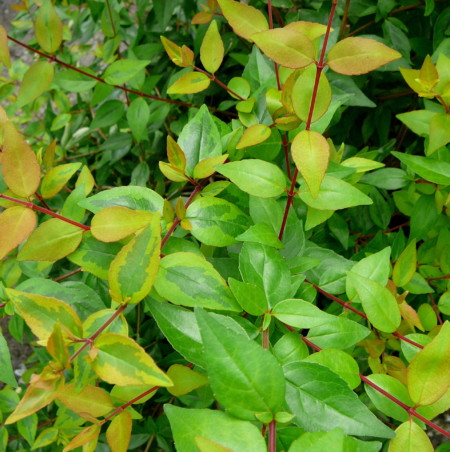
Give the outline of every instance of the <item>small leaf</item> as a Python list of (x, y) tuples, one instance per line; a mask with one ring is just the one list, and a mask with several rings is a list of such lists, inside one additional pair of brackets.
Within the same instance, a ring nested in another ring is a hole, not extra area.
[(249, 228), (243, 233), (236, 237), (236, 240), (242, 241), (246, 241), (258, 243), (280, 249), (284, 248), (283, 244), (275, 233), (272, 227), (265, 223), (257, 223)]
[(450, 352), (450, 322), (446, 321), (441, 327), (439, 332), (434, 339), (419, 352), (415, 356), (410, 363), (407, 370), (407, 383), (409, 394), (416, 405), (428, 405), (433, 403), (440, 399), (448, 390), (450, 383), (448, 376), (450, 373), (450, 360), (448, 359)]
[(244, 133), (236, 145), (236, 149), (241, 149), (259, 144), (265, 141), (270, 137), (271, 133), (271, 129), (267, 125), (259, 124), (254, 124), (245, 130)]
[[(326, 25), (321, 24), (312, 22), (304, 21), (295, 21), (286, 25), (284, 28), (288, 29), (292, 29), (305, 35), (312, 41), (317, 38), (325, 34), (327, 29)], [(333, 31), (333, 29), (330, 30)]]
[(394, 266), (392, 276), (393, 280), (397, 287), (404, 287), (413, 277), (416, 270), (417, 261), (416, 254), (416, 241), (414, 238), (403, 251)]
[(252, 35), (258, 32), (261, 32), (270, 28), (263, 13), (257, 9), (246, 4), (231, 0), (218, 0), (218, 4), (219, 4), (223, 14), (236, 34), (252, 42)]
[(167, 387), (172, 385), (170, 378), (160, 369), (157, 366), (151, 356), (147, 354), (143, 348), (130, 338), (114, 333), (104, 333), (95, 340), (90, 359), (92, 368), (101, 379), (111, 384), (116, 384), (120, 386), (135, 385), (154, 385)]
[(203, 179), (209, 177), (216, 172), (215, 167), (224, 163), (228, 159), (228, 154), (224, 154), (219, 156), (207, 158), (202, 160), (194, 167), (193, 174), (194, 179)]
[(53, 81), (54, 73), (53, 65), (45, 61), (38, 61), (29, 68), (24, 75), (20, 87), (16, 103), (17, 107), (22, 107), (38, 98), (40, 96), (46, 91)]
[(150, 60), (139, 60), (121, 59), (113, 63), (108, 67), (103, 75), (105, 82), (111, 85), (119, 85), (125, 83), (134, 77), (142, 70), (148, 65), (150, 64)]
[(188, 178), (185, 174), (184, 171), (169, 164), (165, 162), (160, 161), (159, 164), (159, 168), (160, 170), (166, 178), (172, 181), (177, 182), (183, 182), (188, 180)]
[(141, 142), (148, 138), (147, 133), (147, 125), (149, 121), (150, 117), (150, 110), (148, 105), (144, 98), (139, 97), (134, 99), (129, 106), (127, 113), (127, 119), (131, 129), (134, 137), (136, 141)]
[(40, 191), (41, 192), (41, 196), (45, 199), (51, 198), (57, 194), (64, 186), (69, 180), (76, 171), (81, 167), (81, 163), (80, 162), (76, 163), (71, 163), (67, 164), (59, 165), (50, 169), (47, 173), (42, 180)]
[(100, 433), (101, 425), (94, 424), (84, 429), (77, 435), (64, 447), (63, 452), (67, 452), (69, 451), (85, 445), (91, 442), (96, 442)]
[(111, 242), (118, 241), (132, 234), (150, 224), (153, 215), (148, 212), (132, 210), (126, 207), (116, 206), (112, 206), (101, 210), (93, 217), (91, 225), (91, 233), (96, 239), (105, 242)]
[(181, 49), (178, 45), (163, 36), (159, 36), (166, 52), (173, 63), (180, 67), (185, 67), (182, 56)]
[(333, 316), (323, 311), (309, 302), (299, 299), (286, 299), (276, 304), (272, 310), (272, 315), (282, 322), (294, 327), (302, 329), (307, 328), (312, 328), (327, 323)]
[(358, 75), (367, 73), (401, 57), (400, 53), (375, 40), (358, 37), (350, 37), (340, 41), (332, 47), (328, 53), (327, 59), (327, 63), (332, 70), (343, 75)]
[(207, 376), (206, 376), (194, 371), (188, 367), (177, 364), (173, 364), (168, 370), (167, 373), (168, 377), (172, 380), (173, 386), (169, 387), (168, 390), (170, 393), (176, 397), (187, 394), (194, 390), (207, 384), (208, 384), (208, 380)]
[(35, 212), (32, 210), (22, 206), (13, 206), (0, 213), (0, 260), (4, 258), (8, 253), (14, 249), (31, 234), (35, 227), (37, 222), (37, 218)]
[(167, 137), (167, 153), (168, 159), (171, 165), (172, 166), (182, 171), (184, 171), (186, 167), (186, 158), (183, 151), (176, 141), (169, 135)]
[(305, 35), (291, 28), (277, 28), (264, 31), (250, 36), (256, 45), (271, 59), (282, 66), (294, 69), (306, 67), (313, 62), (315, 55), (315, 47), (309, 38)]
[(7, 39), (7, 33), (5, 29), (1, 24), (0, 26), (0, 62), (4, 64), (6, 67), (10, 68), (11, 65), (10, 60), (10, 54)]
[(223, 42), (218, 29), (217, 23), (214, 19), (210, 24), (202, 42), (200, 49), (200, 59), (205, 69), (209, 72), (214, 74), (218, 69), (223, 61), (224, 51)]
[(272, 163), (256, 159), (248, 159), (240, 161), (232, 162), (217, 167), (217, 171), (228, 178), (242, 190), (251, 195), (263, 198), (268, 198), (280, 196), (286, 190), (286, 179), (284, 174), (280, 168)]
[(11, 357), (8, 345), (0, 329), (0, 381), (15, 388), (18, 386), (14, 373), (11, 361)]
[(3, 141), (2, 164), (2, 172), (5, 183), (12, 192), (21, 197), (26, 198), (35, 193), (39, 185), (40, 179), (40, 168), (35, 154), (23, 138), (17, 131), (11, 122), (7, 121), (3, 126), (4, 134)]
[(82, 239), (83, 231), (80, 227), (64, 222), (57, 218), (53, 218), (41, 224), (37, 229), (32, 232), (27, 241), (20, 250), (18, 256), (18, 260), (23, 261), (49, 261), (53, 262), (62, 258), (75, 251)]
[(308, 186), (312, 197), (315, 199), (319, 194), (321, 184), (328, 166), (329, 155), (330, 155), (328, 141), (320, 134), (313, 131), (304, 130), (295, 136), (292, 145), (292, 153), (293, 159), (297, 167), (300, 171)]
[(159, 267), (161, 239), (160, 230), (160, 218), (159, 214), (154, 214), (148, 226), (147, 226), (127, 244), (120, 251), (112, 262), (108, 274), (108, 280), (110, 288), (110, 293), (114, 301), (121, 303), (125, 303), (132, 304), (137, 303), (147, 296), (154, 284)]
[(63, 25), (53, 5), (51, 0), (44, 0), (37, 12), (36, 16), (35, 29), (36, 39), (41, 47), (47, 52), (53, 53), (60, 47), (63, 37)]
[(127, 452), (131, 437), (132, 425), (132, 419), (131, 414), (127, 411), (123, 411), (114, 417), (106, 432), (107, 442), (111, 449), (111, 452)]
[(389, 445), (388, 452), (433, 452), (434, 449), (427, 435), (420, 426), (415, 423), (412, 419), (410, 419), (399, 426), (395, 431), (396, 437), (390, 441)]
[(192, 94), (200, 92), (206, 90), (209, 86), (211, 81), (207, 74), (196, 72), (189, 72), (184, 74), (174, 83), (167, 89), (167, 94)]
[(269, 309), (267, 300), (263, 289), (253, 284), (240, 281), (230, 277), (228, 281), (229, 286), (234, 296), (244, 311), (252, 315), (259, 316), (264, 314)]

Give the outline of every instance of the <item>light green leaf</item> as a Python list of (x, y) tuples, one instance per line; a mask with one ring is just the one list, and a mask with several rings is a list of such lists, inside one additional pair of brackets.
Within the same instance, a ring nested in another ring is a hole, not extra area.
[(430, 126), (432, 118), (436, 115), (436, 112), (427, 110), (415, 110), (413, 111), (397, 114), (396, 117), (404, 124), (416, 134), (420, 136), (425, 137), (430, 135)]
[(36, 99), (46, 91), (53, 81), (54, 71), (52, 64), (45, 61), (38, 61), (31, 66), (25, 73), (21, 83), (16, 103), (17, 107), (22, 107)]
[(416, 270), (417, 261), (416, 254), (416, 241), (414, 238), (403, 251), (394, 265), (393, 272), (392, 276), (393, 280), (397, 287), (403, 287), (410, 282), (413, 277)]
[(140, 60), (120, 59), (111, 64), (106, 70), (103, 75), (104, 80), (111, 85), (120, 85), (125, 83), (134, 77), (142, 70), (148, 65), (150, 64), (150, 60)]
[(167, 90), (167, 94), (192, 94), (200, 92), (205, 90), (210, 86), (211, 80), (207, 74), (202, 73), (194, 71), (196, 72), (189, 72), (184, 74), (170, 86)]
[(324, 324), (328, 322), (332, 316), (323, 311), (309, 302), (299, 299), (286, 299), (276, 304), (272, 310), (272, 315), (282, 322), (299, 329), (310, 328)]
[(426, 155), (430, 155), (438, 149), (444, 146), (450, 142), (450, 115), (444, 112), (436, 114), (431, 120), (430, 127), (430, 138), (428, 146), (426, 150)]
[(10, 59), (10, 55), (7, 38), (7, 33), (3, 25), (0, 25), (0, 62), (4, 64), (6, 67), (10, 68), (11, 64)]
[(11, 361), (11, 356), (9, 350), (8, 345), (0, 329), (0, 381), (9, 385), (15, 388), (18, 386), (14, 373)]
[(208, 379), (205, 375), (198, 373), (186, 366), (178, 364), (174, 364), (168, 369), (167, 374), (172, 381), (173, 382), (173, 386), (167, 389), (171, 394), (177, 397), (187, 394), (200, 387), (208, 384)]
[(57, 194), (64, 186), (69, 180), (76, 171), (81, 167), (81, 162), (73, 163), (59, 165), (50, 169), (46, 174), (42, 180), (41, 185), (41, 196), (45, 199), (51, 198)]
[(211, 73), (215, 73), (222, 63), (224, 54), (224, 47), (222, 39), (219, 32), (217, 23), (214, 19), (210, 24), (202, 42), (200, 49), (200, 58), (203, 65), (206, 70)]
[(270, 137), (271, 133), (271, 129), (267, 125), (259, 124), (254, 124), (245, 130), (242, 136), (239, 141), (236, 145), (236, 149), (241, 149), (259, 144), (265, 141)]
[(243, 282), (230, 277), (228, 281), (229, 286), (234, 296), (244, 311), (252, 315), (259, 316), (264, 314), (268, 309), (268, 305), (266, 297), (263, 290), (259, 287), (253, 284)]
[(236, 237), (236, 240), (246, 242), (252, 242), (259, 243), (279, 249), (282, 249), (284, 246), (275, 233), (272, 227), (265, 223), (258, 223), (248, 228), (248, 229), (243, 233)]
[(434, 449), (427, 435), (420, 426), (415, 423), (412, 419), (410, 419), (399, 426), (395, 431), (396, 437), (390, 441), (388, 452), (433, 452)]
[(53, 5), (51, 0), (44, 0), (36, 13), (35, 26), (34, 26), (36, 38), (39, 44), (45, 52), (53, 53), (60, 47), (63, 37), (63, 25)]

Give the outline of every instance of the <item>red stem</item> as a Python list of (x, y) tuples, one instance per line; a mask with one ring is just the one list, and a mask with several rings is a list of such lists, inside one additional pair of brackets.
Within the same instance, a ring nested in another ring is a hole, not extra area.
[(204, 74), (212, 81), (219, 85), (220, 86), (228, 92), (239, 99), (239, 100), (244, 101), (246, 100), (237, 93), (232, 90), (226, 85), (217, 78), (214, 74), (210, 74), (210, 73), (202, 69), (195, 66), (192, 66), (195, 70)]
[(269, 425), (269, 447), (268, 452), (276, 452), (276, 421), (272, 420)]
[(79, 223), (68, 218), (60, 215), (48, 209), (38, 206), (32, 202), (24, 201), (11, 197), (6, 195), (0, 194), (0, 198), (2, 198), (22, 205), (32, 210), (35, 210), (48, 215), (66, 222), (67, 223), (77, 226), (82, 229), (87, 230), (85, 231), (91, 230), (89, 226)]
[(285, 132), (282, 136), (282, 143), (284, 151), (286, 164), (288, 178), (289, 178), (290, 181), (292, 177), (290, 165), (289, 150), (289, 143)]

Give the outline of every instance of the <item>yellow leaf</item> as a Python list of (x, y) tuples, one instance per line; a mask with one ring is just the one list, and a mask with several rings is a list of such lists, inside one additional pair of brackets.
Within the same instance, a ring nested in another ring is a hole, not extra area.
[(435, 66), (432, 62), (431, 57), (427, 55), (419, 72), (419, 79), (422, 85), (426, 91), (430, 91), (439, 81), (439, 75)]
[(200, 58), (203, 65), (206, 70), (211, 73), (215, 73), (220, 66), (223, 60), (224, 53), (224, 49), (223, 42), (218, 29), (217, 23), (214, 19), (211, 23), (203, 39), (202, 44), (200, 50)]
[[(296, 21), (290, 23), (283, 28), (288, 29), (292, 29), (301, 33), (305, 35), (312, 41), (317, 38), (325, 34), (326, 32), (327, 26), (322, 24), (312, 22), (304, 21)], [(330, 30), (333, 31), (333, 29)]]
[(166, 146), (167, 151), (168, 159), (171, 165), (172, 166), (184, 172), (186, 165), (186, 159), (185, 155), (183, 151), (176, 141), (169, 135), (167, 137), (167, 148)]
[(10, 56), (9, 49), (7, 41), (7, 33), (5, 29), (1, 24), (0, 26), (0, 62), (2, 63), (9, 68), (11, 66), (10, 61)]
[(194, 179), (201, 179), (206, 178), (210, 176), (216, 172), (215, 167), (217, 165), (223, 164), (228, 158), (228, 154), (224, 154), (219, 156), (214, 157), (210, 157), (202, 160), (194, 167), (193, 174)]
[(183, 61), (181, 50), (181, 47), (180, 47), (176, 44), (168, 39), (162, 36), (160, 36), (161, 41), (167, 54), (174, 64), (181, 67), (185, 67)]
[(206, 376), (194, 371), (188, 367), (177, 364), (174, 364), (168, 369), (167, 374), (173, 382), (173, 386), (168, 388), (169, 392), (176, 397), (187, 394), (195, 389), (208, 384), (208, 379)]
[(413, 277), (416, 270), (417, 261), (416, 254), (416, 241), (414, 238), (403, 251), (396, 262), (394, 266), (393, 271), (392, 278), (397, 287), (404, 287)]
[(88, 443), (97, 440), (101, 430), (101, 426), (95, 424), (88, 427), (83, 430), (76, 436), (64, 447), (63, 452), (67, 452), (77, 448), (83, 446)]
[(433, 452), (434, 449), (428, 437), (421, 427), (416, 424), (413, 420), (408, 420), (399, 426), (395, 431), (396, 437), (390, 441), (388, 452)]
[(123, 412), (114, 417), (106, 432), (106, 436), (108, 444), (111, 448), (111, 452), (126, 452), (131, 438), (132, 423), (132, 419), (131, 414), (127, 411), (123, 411)]
[(75, 188), (83, 184), (85, 185), (85, 194), (86, 196), (90, 194), (93, 189), (95, 185), (95, 180), (91, 172), (88, 167), (84, 165), (79, 175), (75, 184)]
[(5, 183), (12, 192), (19, 196), (26, 198), (35, 193), (39, 185), (40, 179), (40, 168), (35, 154), (15, 128), (11, 122), (7, 121), (4, 125), (4, 140), (2, 158), (2, 172)]
[(194, 16), (191, 21), (191, 24), (195, 25), (200, 24), (204, 24), (208, 23), (212, 20), (213, 16), (213, 14), (209, 12), (205, 11), (203, 11), (194, 15)]
[(165, 162), (160, 161), (159, 164), (159, 168), (166, 178), (167, 178), (172, 181), (177, 182), (183, 182), (188, 180), (188, 178), (184, 175), (184, 171), (179, 169)]
[(43, 198), (46, 199), (51, 198), (57, 194), (64, 186), (69, 180), (76, 171), (81, 167), (81, 162), (65, 164), (54, 167), (49, 170), (42, 180), (40, 191)]
[(53, 65), (46, 61), (38, 61), (31, 66), (25, 73), (22, 80), (17, 99), (16, 104), (18, 107), (22, 107), (38, 98), (40, 96), (46, 91), (53, 81), (54, 73)]
[(63, 28), (62, 23), (51, 1), (52, 0), (44, 0), (36, 15), (35, 29), (36, 39), (41, 47), (47, 52), (54, 53), (59, 47), (63, 38)]
[(36, 226), (37, 218), (35, 212), (32, 210), (22, 206), (15, 206), (7, 209), (0, 214), (0, 259), (3, 259), (7, 254), (18, 246), (22, 241), (28, 237)]
[(211, 79), (205, 74), (198, 72), (189, 72), (184, 74), (174, 83), (168, 88), (167, 93), (170, 94), (192, 94), (200, 92), (205, 90), (209, 87)]
[(244, 133), (236, 145), (236, 149), (242, 149), (246, 147), (253, 146), (261, 143), (265, 141), (270, 137), (271, 133), (271, 129), (267, 125), (259, 124), (254, 124), (245, 130)]

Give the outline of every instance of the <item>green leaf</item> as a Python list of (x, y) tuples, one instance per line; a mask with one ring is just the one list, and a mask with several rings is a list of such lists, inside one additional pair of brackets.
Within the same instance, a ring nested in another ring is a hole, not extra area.
[(290, 332), (283, 335), (276, 343), (273, 348), (273, 353), (280, 363), (283, 365), (287, 364), (291, 362), (301, 361), (305, 359), (309, 354), (308, 348), (305, 343), (301, 338), (298, 332)]
[(315, 48), (311, 40), (304, 34), (292, 28), (275, 28), (258, 33), (251, 36), (256, 45), (262, 50), (264, 54), (274, 61), (282, 66), (294, 69), (305, 67), (312, 63), (315, 57)]
[(403, 170), (399, 168), (383, 168), (378, 170), (377, 170), (363, 176), (360, 182), (367, 184), (380, 188), (388, 190), (397, 190), (404, 187), (408, 185), (410, 181), (407, 176), (407, 173)]
[(59, 165), (50, 169), (46, 174), (42, 180), (41, 185), (40, 192), (41, 190), (41, 196), (45, 199), (51, 198), (57, 194), (64, 186), (69, 180), (76, 171), (81, 167), (81, 162), (73, 163)]
[(43, 50), (50, 53), (54, 53), (60, 46), (63, 38), (63, 25), (53, 5), (51, 0), (44, 0), (42, 3), (36, 14), (35, 25), (34, 27), (35, 31), (36, 39)]
[[(387, 374), (373, 374), (367, 377), (368, 379), (388, 393), (396, 398), (409, 407), (415, 406), (414, 405), (409, 396), (407, 389), (404, 384), (397, 379)], [(365, 389), (367, 394), (377, 409), (386, 415), (402, 422), (409, 419), (409, 414), (401, 407), (379, 392), (366, 383), (365, 384)]]
[(132, 425), (132, 415), (127, 411), (123, 411), (114, 417), (106, 432), (107, 443), (110, 447), (112, 452), (124, 452), (128, 451), (128, 447), (131, 439)]
[(89, 210), (95, 214), (106, 207), (119, 206), (127, 207), (131, 209), (147, 211), (153, 213), (158, 211), (162, 213), (164, 201), (160, 195), (154, 191), (146, 187), (130, 186), (124, 186), (102, 191), (78, 203), (80, 206)]
[(11, 361), (11, 357), (8, 345), (0, 329), (0, 381), (9, 385), (15, 388), (18, 386), (14, 373)]
[(209, 177), (216, 172), (215, 166), (222, 164), (228, 159), (228, 154), (224, 154), (219, 156), (207, 158), (201, 161), (194, 167), (193, 174), (194, 179), (204, 179)]
[(342, 350), (334, 349), (328, 349), (319, 351), (306, 357), (304, 361), (320, 364), (329, 368), (343, 379), (348, 384), (351, 389), (355, 389), (360, 384), (359, 369), (358, 364), (352, 356)]
[(321, 184), (324, 178), (327, 169), (330, 152), (327, 140), (319, 133), (307, 130), (305, 130), (296, 135), (292, 143), (292, 156), (296, 165), (307, 184), (312, 198), (316, 199), (319, 195)]
[[(63, 70), (55, 73), (54, 82), (57, 86), (61, 88), (65, 91), (76, 93), (86, 91), (94, 87), (98, 82), (98, 81), (78, 72), (70, 70)], [(91, 69), (87, 68), (80, 67), (80, 69), (92, 75), (96, 75)]]
[(168, 391), (173, 395), (177, 397), (187, 394), (196, 389), (207, 384), (208, 384), (208, 377), (204, 375), (194, 371), (188, 367), (178, 364), (174, 364), (168, 369), (167, 374), (173, 383), (172, 387), (168, 388)]
[(7, 33), (3, 25), (0, 25), (0, 62), (4, 64), (7, 68), (11, 68), (10, 55), (7, 38)]
[(284, 379), (281, 367), (271, 353), (252, 340), (242, 335), (237, 335), (204, 311), (199, 309), (196, 313), (203, 341), (207, 370), (211, 386), (218, 402), (231, 414), (239, 418), (247, 420), (255, 420), (255, 414), (268, 411), (274, 414), (281, 409), (284, 402)]
[(142, 97), (138, 97), (132, 101), (127, 111), (127, 119), (131, 129), (134, 137), (136, 141), (141, 142), (148, 139), (147, 130), (147, 125), (149, 121), (150, 117), (150, 111), (149, 107), (147, 103)]
[(244, 133), (236, 145), (236, 149), (241, 149), (259, 144), (265, 141), (270, 137), (271, 133), (271, 129), (267, 125), (259, 124), (254, 124), (245, 130)]
[(178, 144), (184, 152), (186, 159), (186, 171), (191, 177), (193, 174), (193, 170), (197, 163), (204, 159), (217, 156), (222, 155), (221, 136), (217, 126), (206, 105), (203, 105), (198, 111), (196, 115), (185, 125), (178, 138)]
[(200, 59), (205, 69), (209, 72), (214, 74), (218, 69), (223, 61), (224, 51), (224, 47), (222, 39), (219, 32), (217, 23), (214, 19), (210, 24), (202, 42), (200, 49)]
[(415, 156), (392, 151), (392, 154), (396, 157), (410, 169), (421, 177), (433, 183), (446, 185), (450, 184), (450, 163), (428, 157)]
[(440, 399), (448, 390), (450, 382), (447, 377), (450, 373), (450, 361), (448, 357), (450, 353), (450, 322), (446, 321), (441, 327), (439, 332), (432, 341), (413, 358), (407, 370), (407, 383), (409, 394), (416, 405), (429, 405)]
[(310, 328), (325, 324), (333, 317), (312, 304), (312, 303), (299, 299), (286, 299), (276, 304), (272, 310), (272, 315), (282, 322), (299, 329)]
[(125, 83), (134, 77), (142, 70), (148, 65), (150, 64), (150, 60), (139, 60), (121, 59), (111, 64), (106, 70), (103, 75), (105, 82), (111, 85), (120, 85)]
[(427, 110), (417, 110), (398, 114), (395, 116), (417, 135), (425, 137), (430, 135), (430, 126), (432, 118), (436, 115), (436, 112)]
[(17, 107), (22, 107), (36, 99), (46, 91), (53, 81), (54, 71), (52, 64), (45, 61), (38, 61), (31, 66), (25, 73), (21, 83), (16, 103)]
[(18, 256), (18, 260), (23, 261), (55, 261), (60, 259), (75, 251), (82, 239), (83, 231), (80, 227), (62, 221), (56, 218), (53, 218), (41, 224), (32, 232), (27, 241), (20, 250)]
[(96, 112), (95, 116), (93, 120), (90, 125), (90, 129), (92, 130), (100, 128), (105, 128), (117, 124), (122, 117), (125, 110), (123, 102), (118, 100), (109, 100), (102, 104)]
[(92, 368), (99, 377), (108, 383), (121, 386), (134, 385), (155, 385), (167, 387), (172, 385), (170, 378), (160, 369), (157, 366), (149, 354), (131, 338), (113, 333), (106, 333), (101, 335), (95, 340), (93, 349), (90, 351), (89, 355)]
[(433, 452), (434, 449), (426, 433), (411, 419), (410, 419), (399, 426), (395, 431), (396, 437), (390, 441), (388, 452)]
[(177, 351), (188, 361), (200, 366), (206, 368), (203, 350), (203, 346), (200, 332), (196, 318), (193, 312), (166, 302), (159, 302), (152, 300), (146, 303), (159, 328), (172, 346)]
[[(310, 114), (312, 94), (314, 89), (317, 70), (316, 65), (309, 65), (298, 78), (292, 89), (292, 105), (296, 114), (302, 121), (307, 122)], [(311, 118), (311, 123), (316, 122), (326, 113), (331, 102), (332, 94), (330, 85), (325, 74), (321, 71), (318, 87), (316, 93), (316, 100)]]
[(367, 73), (401, 57), (400, 53), (375, 40), (358, 37), (350, 37), (342, 40), (335, 44), (328, 52), (327, 61), (328, 66), (335, 72), (346, 75), (358, 75)]
[(196, 200), (188, 207), (186, 214), (186, 218), (190, 223), (192, 227), (191, 232), (193, 236), (206, 245), (217, 246), (228, 246), (237, 243), (236, 237), (245, 232), (250, 225), (250, 219), (237, 206), (221, 198), (209, 197), (204, 197)]
[(81, 337), (82, 331), (81, 322), (74, 310), (71, 306), (64, 302), (55, 298), (23, 292), (11, 289), (5, 289), (8, 295), (15, 308), (30, 328), (33, 333), (45, 344), (52, 333), (55, 324), (58, 323), (71, 332), (75, 336)]
[(305, 184), (302, 184), (299, 192), (299, 197), (309, 206), (315, 209), (322, 210), (337, 210), (360, 205), (369, 205), (373, 203), (372, 199), (350, 184), (342, 180), (326, 174), (322, 182), (318, 196), (314, 199)]
[(287, 266), (286, 261), (276, 249), (258, 243), (246, 242), (242, 248), (239, 257), (239, 269), (244, 281), (258, 286), (263, 289), (265, 293), (270, 306), (274, 306), (279, 301), (284, 299), (290, 295), (291, 291), (291, 277), (289, 269)]
[(137, 303), (147, 296), (153, 286), (158, 272), (160, 257), (161, 238), (160, 231), (160, 218), (159, 214), (154, 214), (149, 224), (144, 229), (122, 248), (111, 264), (108, 275), (108, 280), (112, 299), (117, 302), (132, 304)]
[(413, 277), (416, 270), (417, 261), (416, 254), (416, 241), (414, 238), (403, 251), (396, 262), (394, 266), (393, 271), (392, 278), (397, 287), (403, 287), (410, 282)]
[(248, 229), (243, 233), (236, 237), (236, 240), (246, 242), (252, 242), (259, 243), (279, 249), (282, 249), (284, 246), (275, 233), (272, 227), (265, 223), (258, 223), (248, 228)]
[(160, 296), (170, 301), (174, 304), (193, 307), (198, 306), (214, 309), (233, 311), (241, 311), (240, 307), (234, 299), (230, 290), (221, 276), (209, 262), (204, 258), (196, 254), (189, 252), (179, 252), (165, 256), (161, 261), (160, 268), (155, 284), (155, 287)]
[(196, 442), (196, 438), (201, 437), (214, 442), (235, 451), (258, 452), (264, 452), (267, 450), (264, 439), (256, 426), (249, 422), (239, 420), (221, 411), (204, 409), (188, 409), (166, 404), (163, 408), (169, 420), (173, 434), (177, 451), (180, 452), (198, 452), (198, 448)]
[(286, 179), (284, 174), (279, 167), (271, 163), (262, 160), (254, 159), (247, 159), (239, 161), (232, 162), (216, 167), (217, 171), (227, 177), (243, 191), (253, 196), (264, 198), (268, 198), (280, 196), (286, 189)]
[(356, 290), (369, 321), (379, 330), (388, 333), (395, 332), (399, 326), (401, 321), (401, 317), (399, 308), (396, 299), (388, 289), (377, 282), (351, 271), (346, 274), (351, 283)]
[(33, 447), (31, 450), (33, 450), (44, 447), (50, 444), (51, 444), (57, 440), (59, 434), (59, 430), (58, 429), (54, 427), (50, 427), (43, 430), (41, 432), (38, 436), (34, 442)]
[(444, 112), (436, 114), (431, 120), (430, 127), (430, 138), (428, 146), (426, 150), (426, 155), (429, 155), (450, 142), (450, 115)]
[(259, 316), (264, 314), (268, 309), (268, 305), (266, 297), (263, 290), (259, 287), (253, 284), (243, 282), (230, 277), (228, 281), (229, 286), (234, 296), (244, 311), (252, 315)]
[(171, 85), (167, 90), (167, 94), (192, 94), (200, 92), (205, 90), (210, 86), (211, 80), (208, 75), (200, 72), (195, 71), (193, 72), (189, 72), (184, 74)]
[(390, 438), (394, 436), (393, 432), (375, 417), (343, 380), (331, 370), (319, 364), (306, 362), (296, 362), (288, 364), (283, 368), (286, 379), (286, 402), (290, 411), (296, 415), (295, 423), (308, 431), (314, 431), (329, 430), (335, 427), (340, 427), (349, 435)]
[(252, 42), (252, 35), (259, 32), (266, 30), (269, 28), (267, 21), (263, 13), (254, 7), (232, 0), (217, 0), (221, 9), (223, 14), (236, 34)]

